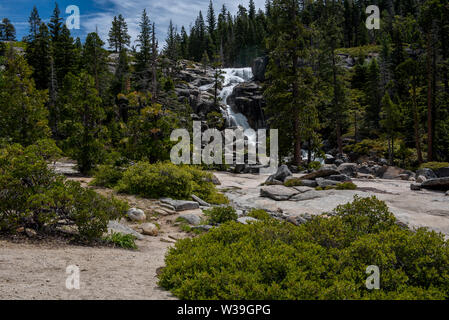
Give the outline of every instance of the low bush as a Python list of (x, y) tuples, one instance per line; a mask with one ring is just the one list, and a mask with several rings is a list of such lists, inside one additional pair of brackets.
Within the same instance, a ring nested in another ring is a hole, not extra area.
[(96, 169), (94, 173), (94, 178), (90, 184), (94, 186), (106, 187), (107, 188), (112, 188), (117, 185), (118, 182), (122, 179), (124, 170), (119, 167), (112, 165), (99, 165)]
[(302, 180), (299, 178), (295, 178), (288, 180), (283, 184), (288, 187), (301, 186), (303, 185)]
[(269, 213), (262, 209), (251, 209), (247, 215), (247, 216), (260, 220), (265, 221), (271, 219), (273, 219), (272, 218)]
[(227, 207), (214, 207), (210, 209), (205, 210), (204, 213), (208, 218), (208, 223), (213, 224), (220, 224), (229, 221), (237, 220), (238, 216), (234, 208), (230, 206), (225, 206)]
[(449, 167), (449, 163), (447, 162), (429, 162), (421, 164), (420, 169), (427, 168), (433, 170), (437, 170), (443, 168)]
[[(449, 299), (449, 245), (443, 235), (420, 228), (415, 232), (402, 228), (396, 224), (396, 220), (384, 203), (375, 198), (357, 198), (351, 203), (340, 206), (325, 216), (319, 216), (299, 226), (273, 219), (247, 225), (230, 221), (196, 238), (179, 240), (166, 257), (166, 266), (161, 273), (159, 285), (173, 292), (179, 299), (252, 299), (256, 300), (275, 299)], [(370, 290), (366, 288), (366, 268), (374, 264), (380, 268), (380, 290)]]
[(79, 232), (80, 237), (85, 240), (99, 239), (107, 229), (107, 221), (121, 218), (125, 213), (128, 207), (125, 203), (114, 198), (106, 198), (88, 189), (82, 188), (79, 182), (68, 181), (62, 176), (55, 174), (48, 166), (42, 155), (36, 152), (36, 146), (31, 146), (24, 148), (19, 145), (13, 145), (0, 149), (0, 232), (14, 233), (18, 228), (23, 227), (31, 228), (41, 232), (51, 232), (61, 225), (75, 225)]
[(356, 190), (358, 186), (351, 182), (344, 182), (342, 183), (337, 184), (336, 189), (339, 190)]
[(126, 249), (130, 249), (134, 250), (137, 249), (137, 245), (135, 243), (136, 237), (132, 235), (128, 234), (125, 234), (114, 232), (106, 237), (105, 236), (105, 241), (114, 245), (114, 246)]
[(117, 185), (117, 190), (124, 193), (135, 194), (149, 198), (155, 198), (168, 197), (176, 199), (189, 199), (193, 193), (209, 203), (218, 204), (228, 203), (228, 200), (216, 190), (215, 186), (212, 182), (211, 174), (191, 166), (178, 166), (168, 162), (152, 164), (145, 162), (140, 162), (135, 165), (128, 168), (123, 174), (122, 178)]
[(385, 142), (381, 140), (364, 139), (360, 142), (355, 144), (348, 145), (343, 148), (346, 153), (352, 152), (356, 153), (360, 155), (366, 155), (371, 156), (371, 155), (379, 157), (383, 157), (388, 153), (388, 148)]

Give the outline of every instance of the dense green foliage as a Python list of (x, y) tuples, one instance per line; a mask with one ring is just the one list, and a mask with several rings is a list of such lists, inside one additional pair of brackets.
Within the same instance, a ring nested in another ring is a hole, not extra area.
[[(396, 221), (384, 203), (374, 198), (356, 198), (353, 203), (337, 207), (330, 217), (317, 217), (299, 227), (272, 219), (248, 225), (231, 222), (224, 224), (197, 238), (181, 240), (170, 251), (166, 259), (166, 266), (160, 276), (160, 284), (181, 299), (412, 299), (447, 299), (449, 295), (449, 246), (442, 235), (422, 229), (413, 232), (397, 226)], [(374, 264), (380, 268), (380, 290), (368, 290), (365, 285), (367, 277), (366, 268)]]
[[(119, 192), (138, 195), (149, 198), (153, 198), (170, 197), (176, 199), (190, 199), (193, 193), (208, 202), (217, 204), (226, 203), (227, 199), (223, 195), (219, 194), (212, 182), (211, 174), (191, 166), (178, 166), (168, 162), (151, 164), (147, 162), (140, 162), (128, 168), (123, 174), (123, 177), (119, 180), (116, 187)], [(100, 175), (97, 179), (103, 179)]]
[(422, 168), (427, 168), (433, 170), (442, 169), (440, 168), (445, 168), (449, 167), (449, 163), (447, 162), (426, 162), (428, 163), (424, 163), (419, 167)]
[(208, 218), (208, 223), (213, 224), (219, 224), (227, 222), (237, 220), (238, 216), (235, 209), (234, 208), (230, 206), (225, 206), (227, 207), (214, 207), (210, 209), (205, 210), (204, 213)]
[[(78, 182), (70, 181), (48, 169), (47, 162), (36, 150), (36, 146), (31, 146), (24, 148), (19, 145), (11, 145), (0, 149), (0, 232), (14, 232), (21, 227), (27, 227), (46, 233), (53, 231), (58, 227), (66, 225), (75, 225), (81, 238), (88, 240), (100, 238), (107, 229), (107, 224), (109, 220), (117, 219), (123, 216), (127, 209), (126, 204), (114, 198), (106, 198), (89, 189), (82, 188)], [(45, 150), (52, 150), (55, 148), (51, 145)], [(52, 157), (49, 152), (46, 157)], [(37, 145), (42, 146), (43, 142)]]

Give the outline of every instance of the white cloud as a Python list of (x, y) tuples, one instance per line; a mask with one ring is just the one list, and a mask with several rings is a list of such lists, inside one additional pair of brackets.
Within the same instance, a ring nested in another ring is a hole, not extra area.
[[(103, 11), (94, 14), (82, 15), (81, 20), (81, 27), (86, 33), (93, 32), (98, 26), (98, 31), (102, 39), (107, 43), (108, 34), (113, 17), (121, 13), (127, 21), (129, 32), (132, 38), (132, 44), (134, 44), (139, 32), (139, 23), (142, 11), (146, 8), (151, 21), (155, 22), (157, 36), (161, 47), (162, 47), (170, 20), (170, 18), (177, 27), (179, 32), (183, 25), (188, 29), (190, 24), (193, 23), (201, 9), (205, 18), (209, 0), (135, 0), (131, 1), (119, 0), (94, 0), (98, 7), (102, 7)], [(233, 0), (215, 1), (214, 6), (217, 15), (223, 3), (233, 15), (236, 13), (238, 5), (241, 3), (247, 7), (250, 0), (239, 1)], [(255, 0), (256, 7), (260, 8), (264, 8), (265, 0)]]

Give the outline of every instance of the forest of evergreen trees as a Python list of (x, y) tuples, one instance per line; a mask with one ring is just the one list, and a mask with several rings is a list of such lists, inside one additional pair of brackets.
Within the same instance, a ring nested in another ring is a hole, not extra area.
[[(0, 85), (0, 135), (2, 140), (27, 145), (42, 138), (53, 138), (68, 155), (78, 160), (82, 171), (87, 172), (115, 151), (130, 159), (164, 160), (169, 156), (169, 136), (172, 129), (181, 125), (191, 112), (188, 105), (178, 101), (174, 89), (174, 70), (179, 60), (184, 59), (222, 67), (250, 66), (256, 57), (267, 56), (269, 61), (263, 87), (269, 126), (280, 129), (280, 147), (283, 154), (293, 156), (295, 165), (301, 163), (301, 150), (305, 143), (310, 150), (321, 151), (324, 139), (334, 145), (339, 154), (357, 152), (388, 154), (391, 162), (406, 167), (412, 167), (427, 161), (449, 161), (449, 151), (449, 3), (444, 0), (357, 0), (331, 1), (267, 0), (265, 8), (257, 10), (251, 0), (247, 8), (241, 4), (234, 15), (223, 6), (217, 14), (211, 1), (204, 15), (201, 11), (189, 29), (184, 26), (178, 31), (176, 23), (170, 22), (164, 47), (160, 49), (150, 13), (143, 10), (140, 21), (140, 35), (131, 43), (125, 16), (117, 15), (111, 23), (108, 39), (101, 39), (96, 32), (89, 33), (84, 42), (73, 37), (63, 21), (57, 4), (48, 24), (43, 22), (35, 6), (29, 18), (29, 33), (18, 45), (24, 48), (24, 55), (17, 54), (10, 43), (15, 40), (15, 28), (6, 17), (0, 25), (1, 54)], [(365, 25), (367, 5), (378, 5), (381, 13), (381, 30), (368, 30)], [(355, 65), (348, 69), (340, 60), (351, 56)]]

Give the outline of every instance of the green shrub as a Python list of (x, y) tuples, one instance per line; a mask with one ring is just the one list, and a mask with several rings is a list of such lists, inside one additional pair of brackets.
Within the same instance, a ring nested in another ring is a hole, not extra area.
[(139, 162), (125, 171), (122, 178), (119, 182), (117, 188), (119, 192), (131, 194), (136, 194), (144, 197), (151, 198), (170, 197), (176, 199), (187, 199), (192, 193), (192, 182), (193, 176), (187, 171), (171, 163), (161, 163), (151, 164), (147, 162)]
[(269, 213), (262, 209), (252, 209), (247, 215), (248, 216), (259, 220), (266, 221), (266, 220), (273, 219), (272, 218)]
[(130, 249), (134, 250), (137, 249), (137, 245), (135, 243), (136, 237), (132, 235), (113, 232), (105, 238), (105, 241), (114, 245), (115, 246), (120, 247), (126, 249)]
[(94, 186), (98, 186), (110, 188), (113, 188), (123, 176), (123, 169), (112, 165), (98, 165), (94, 173), (94, 178), (90, 184)]
[(339, 183), (336, 185), (327, 186), (323, 188), (324, 187), (316, 187), (315, 189), (319, 191), (326, 190), (356, 190), (357, 188), (357, 187), (354, 183), (350, 182), (342, 182), (344, 183)]
[(299, 178), (295, 178), (288, 180), (283, 184), (288, 187), (300, 186), (304, 185), (302, 184), (302, 180)]
[(194, 194), (206, 201), (215, 204), (223, 204), (229, 201), (216, 190), (215, 186), (212, 182), (211, 174), (191, 166), (178, 166), (168, 162), (152, 164), (145, 162), (140, 162), (124, 171), (122, 179), (117, 183), (117, 190), (124, 193), (135, 194), (145, 197), (150, 198), (170, 197), (176, 199), (190, 199), (191, 195)]
[(204, 213), (208, 218), (208, 223), (213, 224), (220, 224), (229, 221), (237, 220), (238, 216), (234, 208), (230, 206), (225, 206), (227, 207), (214, 207), (210, 209), (205, 210)]
[(427, 168), (433, 170), (437, 170), (443, 168), (449, 167), (449, 163), (447, 162), (429, 162), (421, 164), (420, 169)]
[[(249, 299), (253, 300), (278, 299), (449, 299), (449, 246), (443, 235), (421, 229), (414, 232), (402, 228), (395, 224), (396, 220), (384, 203), (374, 198), (361, 199), (356, 197), (352, 203), (338, 207), (331, 215), (315, 217), (308, 222), (297, 227), (292, 224), (271, 219), (255, 224), (245, 225), (230, 221), (196, 238), (179, 240), (166, 257), (166, 266), (161, 273), (159, 284), (181, 299)], [(367, 277), (366, 268), (371, 265), (379, 266), (381, 273), (380, 290), (368, 290), (365, 285)]]
[(365, 139), (360, 142), (356, 144), (348, 145), (344, 147), (344, 151), (348, 153), (352, 152), (356, 153), (360, 155), (369, 155), (373, 154), (379, 157), (384, 157), (388, 151), (388, 147), (384, 141), (378, 140)]
[(311, 170), (316, 170), (320, 169), (322, 165), (321, 164), (319, 161), (311, 161), (308, 165), (308, 169)]
[(107, 199), (91, 190), (82, 188), (79, 182), (68, 181), (62, 176), (56, 174), (48, 168), (47, 163), (41, 155), (37, 154), (35, 146), (23, 148), (19, 144), (0, 149), (0, 232), (15, 232), (18, 227), (27, 227), (43, 232), (53, 232), (60, 224), (77, 226), (81, 239), (90, 240), (101, 237), (106, 230), (108, 221), (120, 218), (125, 214), (127, 207), (125, 203), (114, 198)]
[(337, 184), (336, 189), (339, 190), (356, 190), (358, 186), (351, 182), (344, 182), (342, 183)]

